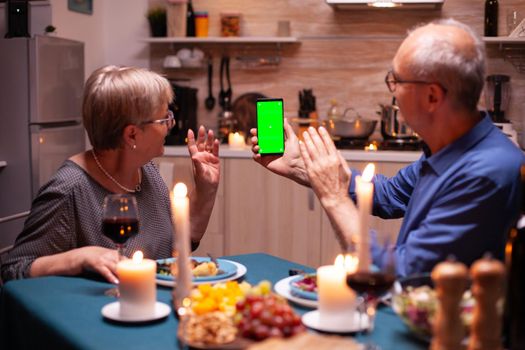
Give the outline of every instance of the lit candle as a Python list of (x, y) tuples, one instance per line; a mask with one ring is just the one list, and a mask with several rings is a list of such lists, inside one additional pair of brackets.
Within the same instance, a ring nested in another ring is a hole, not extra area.
[(156, 294), (156, 286), (155, 282), (156, 270), (156, 261), (149, 259), (143, 259), (143, 252), (137, 251), (133, 256), (133, 258), (119, 261), (117, 265), (117, 274), (119, 279), (120, 307), (120, 315), (126, 317), (126, 316), (153, 315), (155, 310)]
[(371, 183), (375, 171), (375, 167), (373, 163), (369, 163), (364, 170), (362, 176), (356, 176), (356, 189), (359, 223), (358, 254), (359, 260), (358, 271), (365, 271), (369, 270), (370, 264), (369, 230), (369, 224), (372, 207), (373, 195), (374, 187), (372, 181)]
[(245, 147), (245, 141), (244, 137), (242, 133), (236, 132), (234, 133), (230, 133), (228, 136), (228, 143), (231, 149), (244, 149)]
[(322, 266), (317, 269), (317, 280), (318, 292), (319, 310), (321, 322), (333, 323), (342, 322), (348, 322), (354, 314), (356, 293), (346, 285), (346, 279), (347, 273), (355, 272), (357, 261), (357, 257), (338, 255), (335, 261), (334, 265), (328, 265)]
[(176, 279), (177, 282), (174, 288), (174, 302), (178, 308), (181, 304), (182, 300), (188, 296), (192, 286), (192, 277), (190, 267), (190, 235), (189, 212), (189, 200), (187, 196), (187, 186), (183, 183), (178, 183), (174, 186), (171, 200), (172, 202), (172, 215), (174, 222), (174, 227), (177, 256), (177, 263), (178, 271)]

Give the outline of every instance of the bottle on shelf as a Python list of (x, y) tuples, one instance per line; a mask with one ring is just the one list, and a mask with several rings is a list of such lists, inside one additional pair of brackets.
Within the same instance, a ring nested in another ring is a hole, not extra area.
[(484, 31), (484, 35), (488, 37), (489, 36), (498, 36), (498, 0), (485, 0), (485, 14)]
[(192, 0), (189, 0), (187, 5), (186, 24), (186, 36), (189, 37), (194, 37), (196, 36), (195, 17), (195, 13), (193, 9), (192, 2)]
[(507, 244), (505, 249), (508, 280), (504, 322), (504, 334), (505, 348), (512, 350), (525, 349), (525, 311), (525, 278), (523, 278), (523, 272), (525, 269), (525, 166), (521, 167), (521, 183), (522, 191), (521, 214), (514, 228), (511, 229)]

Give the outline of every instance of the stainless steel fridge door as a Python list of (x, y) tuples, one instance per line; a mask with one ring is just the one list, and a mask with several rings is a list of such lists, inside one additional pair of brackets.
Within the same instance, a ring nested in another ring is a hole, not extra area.
[(66, 159), (73, 155), (85, 151), (85, 138), (84, 129), (81, 124), (71, 126), (46, 128), (36, 125), (31, 126), (31, 155), (32, 195), (33, 199), (37, 195), (39, 188), (49, 180)]
[(81, 113), (84, 79), (84, 43), (56, 37), (36, 35), (31, 41), (29, 52), (30, 123), (35, 124), (68, 121), (81, 119)]

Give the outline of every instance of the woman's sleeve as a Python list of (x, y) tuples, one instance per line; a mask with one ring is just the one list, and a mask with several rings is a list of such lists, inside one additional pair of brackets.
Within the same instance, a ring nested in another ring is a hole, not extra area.
[(50, 182), (43, 188), (33, 202), (30, 214), (26, 221), (22, 232), (17, 238), (13, 247), (1, 267), (2, 277), (4, 281), (29, 277), (30, 266), (37, 257), (56, 254), (76, 247), (75, 218), (73, 201), (74, 191), (54, 182)]

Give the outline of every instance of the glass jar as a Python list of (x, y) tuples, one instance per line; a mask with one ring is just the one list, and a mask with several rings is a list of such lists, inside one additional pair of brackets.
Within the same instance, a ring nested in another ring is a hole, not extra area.
[(198, 11), (200, 12), (195, 12), (195, 21), (196, 33), (196, 37), (206, 37), (208, 36), (209, 24), (209, 20), (208, 13), (205, 11)]
[(240, 36), (240, 29), (241, 15), (237, 13), (221, 13), (221, 34), (223, 37), (236, 36)]

